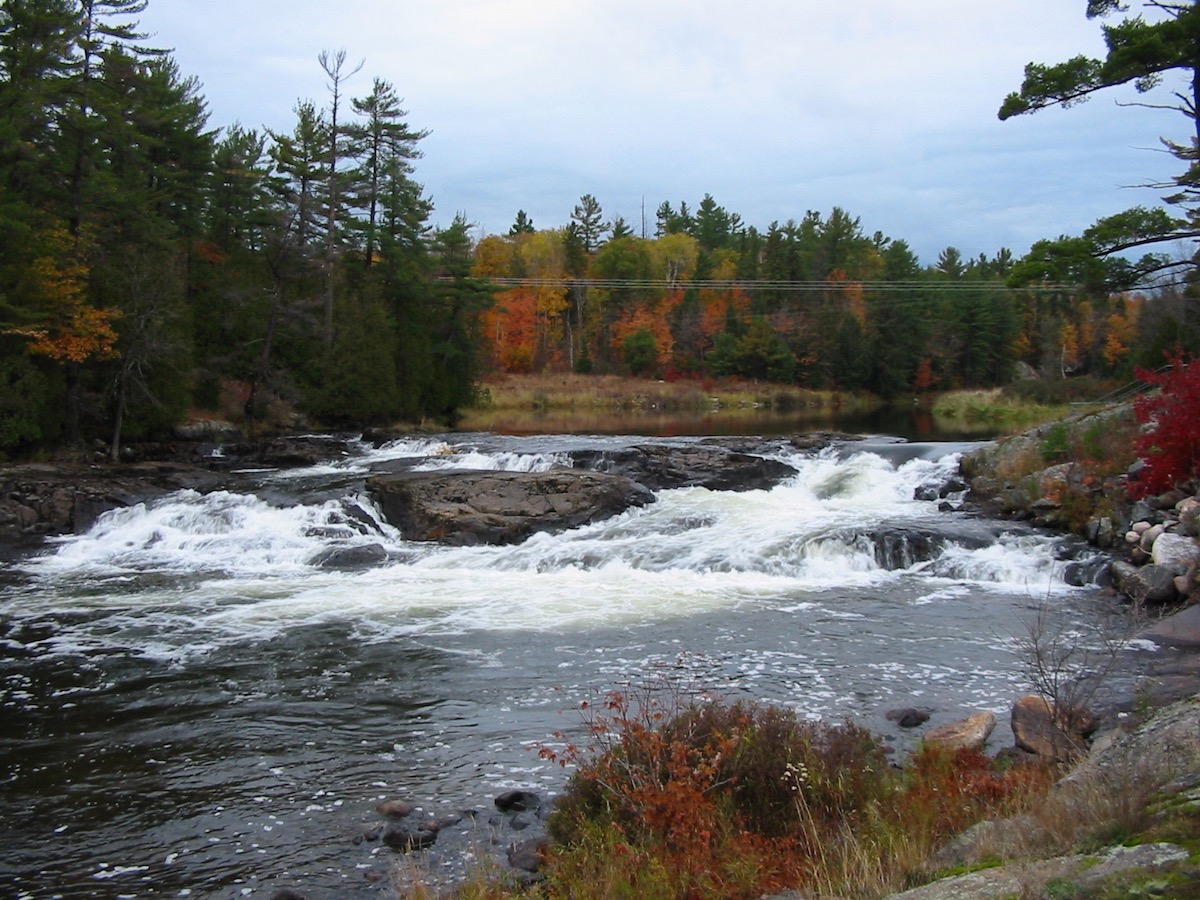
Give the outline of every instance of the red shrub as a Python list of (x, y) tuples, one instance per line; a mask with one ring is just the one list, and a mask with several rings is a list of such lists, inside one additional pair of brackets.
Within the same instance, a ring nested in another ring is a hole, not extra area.
[(1135, 412), (1140, 423), (1147, 427), (1136, 443), (1136, 450), (1146, 464), (1139, 479), (1130, 485), (1130, 496), (1136, 499), (1168, 490), (1200, 473), (1200, 366), (1178, 350), (1169, 357), (1170, 367), (1159, 372), (1137, 370), (1138, 378), (1161, 389), (1157, 392), (1139, 397), (1135, 402)]

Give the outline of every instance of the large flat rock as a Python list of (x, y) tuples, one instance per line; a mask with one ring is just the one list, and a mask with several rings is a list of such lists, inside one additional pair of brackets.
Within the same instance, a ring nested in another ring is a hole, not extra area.
[(522, 472), (494, 471), (442, 471), (398, 473), (373, 477), (366, 483), (388, 522), (399, 529), (406, 540), (433, 541), (449, 545), (516, 544), (537, 532), (566, 530), (596, 521), (654, 502), (654, 494), (646, 487), (620, 475), (578, 471)]
[(702, 487), (714, 490), (744, 491), (770, 488), (796, 474), (796, 469), (779, 461), (714, 445), (698, 445), (675, 447), (648, 444), (613, 450), (575, 450), (571, 455), (574, 468), (624, 475), (654, 490), (684, 487)]

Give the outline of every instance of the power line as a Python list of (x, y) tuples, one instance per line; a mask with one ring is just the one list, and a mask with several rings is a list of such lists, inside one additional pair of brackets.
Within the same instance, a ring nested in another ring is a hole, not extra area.
[(860, 290), (867, 292), (885, 292), (967, 293), (996, 292), (1070, 293), (1077, 289), (1075, 285), (1059, 283), (1046, 283), (1012, 288), (1000, 281), (845, 281), (823, 280), (797, 281), (769, 280), (712, 280), (676, 281), (664, 279), (625, 279), (573, 278), (564, 277), (528, 278), (495, 277), (482, 279), (495, 285), (509, 287), (582, 287), (604, 289), (716, 290), (766, 291), (806, 293)]

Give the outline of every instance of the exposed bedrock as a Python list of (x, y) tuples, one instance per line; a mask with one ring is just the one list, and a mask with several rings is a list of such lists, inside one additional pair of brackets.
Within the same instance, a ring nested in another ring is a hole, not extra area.
[(536, 532), (564, 530), (588, 524), (655, 501), (650, 489), (623, 476), (592, 472), (562, 471), (538, 472), (442, 471), (401, 473), (371, 477), (366, 484), (388, 522), (399, 529), (406, 539), (457, 545), (510, 544), (520, 542)]

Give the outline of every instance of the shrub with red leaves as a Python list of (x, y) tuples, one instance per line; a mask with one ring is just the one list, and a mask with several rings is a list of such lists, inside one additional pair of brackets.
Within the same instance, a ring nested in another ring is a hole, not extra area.
[(1137, 454), (1146, 462), (1138, 480), (1130, 484), (1129, 495), (1135, 499), (1166, 491), (1200, 474), (1200, 365), (1179, 350), (1168, 356), (1170, 367), (1157, 372), (1138, 369), (1136, 377), (1161, 389), (1135, 399), (1135, 412), (1139, 422), (1146, 427), (1136, 443)]

